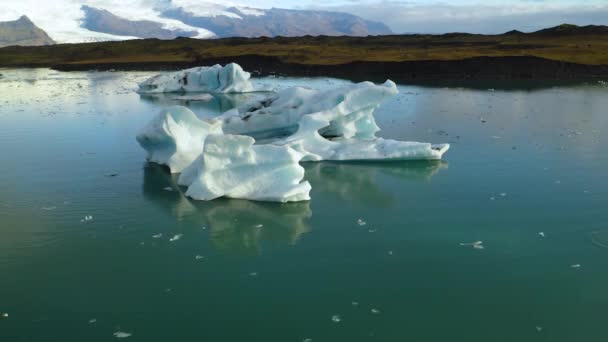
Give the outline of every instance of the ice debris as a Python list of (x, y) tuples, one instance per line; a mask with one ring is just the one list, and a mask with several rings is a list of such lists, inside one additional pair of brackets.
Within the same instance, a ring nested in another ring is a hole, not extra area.
[(475, 249), (484, 249), (483, 242), (481, 241), (474, 241), (476, 242), (468, 243), (460, 243), (460, 246), (469, 246), (474, 248)]
[(130, 333), (125, 332), (121, 331), (118, 331), (114, 333), (113, 336), (120, 339), (127, 338), (133, 335)]
[[(284, 202), (309, 200), (310, 184), (304, 180), (304, 171), (300, 161), (346, 160), (438, 160), (449, 149), (449, 145), (389, 140), (374, 136), (380, 129), (376, 124), (373, 113), (382, 100), (398, 93), (397, 85), (390, 80), (381, 85), (365, 82), (344, 86), (328, 91), (317, 91), (304, 88), (288, 88), (274, 94), (260, 97), (215, 118), (201, 120), (189, 109), (179, 106), (170, 107), (160, 113), (137, 137), (139, 143), (148, 153), (148, 161), (169, 166), (171, 173), (180, 173), (178, 184), (188, 187), (186, 195), (197, 200), (211, 200), (221, 197), (266, 201)], [(200, 68), (195, 71), (188, 70), (178, 73), (184, 79), (174, 76), (157, 77), (146, 84), (164, 84), (163, 91), (174, 89), (164, 83), (174, 80), (183, 86), (202, 82), (204, 73), (211, 73)], [(249, 77), (238, 76), (242, 70), (238, 65), (229, 65), (224, 68), (217, 66), (211, 67), (221, 80), (228, 67), (236, 80)], [(214, 87), (232, 91), (246, 91), (249, 87)], [(154, 91), (161, 91), (159, 86)]]
[(160, 93), (193, 92), (220, 93), (238, 93), (251, 92), (255, 90), (250, 81), (250, 73), (244, 71), (238, 64), (230, 63), (225, 66), (217, 65), (206, 67), (197, 67), (170, 73), (162, 74), (152, 77), (139, 84), (138, 92), (143, 94)]
[(178, 240), (182, 238), (181, 237), (184, 235), (182, 234), (179, 234), (175, 235), (168, 240), (171, 242), (173, 242)]

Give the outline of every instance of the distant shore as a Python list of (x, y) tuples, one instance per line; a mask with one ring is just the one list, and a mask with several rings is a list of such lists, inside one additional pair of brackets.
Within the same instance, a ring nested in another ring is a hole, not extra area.
[(16, 46), (0, 48), (0, 68), (33, 67), (48, 67), (63, 71), (102, 70), (172, 70), (192, 67), (235, 62), (255, 75), (324, 76), (344, 78), (354, 80), (382, 80), (390, 78), (396, 81), (456, 80), (543, 80), (608, 79), (608, 27), (579, 27), (561, 26), (532, 33), (511, 32), (500, 35), (478, 35), (457, 33), (441, 35), (405, 35), (354, 37), (322, 37), (231, 38), (211, 40), (180, 38), (173, 40), (148, 39), (113, 42), (67, 44), (33, 47)]
[(389, 78), (395, 81), (406, 81), (410, 82), (421, 81), (446, 80), (564, 80), (587, 79), (608, 79), (608, 66), (585, 65), (551, 60), (534, 57), (478, 57), (461, 60), (437, 61), (430, 60), (399, 62), (356, 62), (334, 65), (317, 65), (290, 63), (285, 63), (274, 57), (247, 55), (207, 59), (191, 62), (140, 62), (76, 64), (60, 64), (49, 66), (57, 71), (113, 70), (136, 71), (177, 70), (197, 66), (224, 64), (236, 62), (255, 76), (277, 75), (311, 77), (323, 76), (349, 79), (355, 81), (369, 80), (374, 81), (382, 81)]

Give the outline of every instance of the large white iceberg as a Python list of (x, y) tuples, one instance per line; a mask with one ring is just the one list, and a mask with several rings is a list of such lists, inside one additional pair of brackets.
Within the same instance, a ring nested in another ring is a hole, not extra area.
[(327, 91), (317, 91), (304, 88), (290, 88), (273, 95), (253, 101), (239, 108), (224, 113), (220, 118), (223, 122), (224, 132), (249, 135), (259, 139), (265, 139), (272, 144), (289, 146), (304, 154), (303, 161), (340, 160), (403, 160), (440, 159), (449, 148), (448, 144), (434, 145), (427, 143), (396, 141), (376, 137), (375, 134), (380, 130), (375, 121), (373, 114), (381, 101), (398, 93), (397, 85), (390, 80), (381, 85), (376, 85), (370, 82), (364, 82)]
[(168, 166), (172, 173), (181, 173), (177, 183), (188, 187), (186, 195), (194, 199), (207, 200), (224, 197), (266, 201), (287, 202), (308, 200), (311, 187), (308, 182), (302, 182), (304, 175), (304, 169), (299, 163), (303, 155), (288, 146), (266, 145), (254, 145), (255, 140), (249, 136), (223, 134), (221, 126), (222, 122), (218, 120), (200, 120), (188, 107), (174, 106), (162, 111), (152, 120), (136, 138), (141, 146), (148, 151), (148, 160), (160, 164)]
[(391, 140), (375, 137), (379, 129), (372, 115), (382, 100), (398, 93), (397, 86), (390, 80), (381, 85), (366, 82), (350, 85), (327, 91), (317, 91), (304, 88), (289, 88), (274, 94), (258, 98), (212, 119), (200, 119), (186, 107), (174, 106), (160, 113), (136, 139), (148, 152), (148, 160), (167, 165), (173, 173), (181, 173), (178, 184), (189, 187), (185, 195), (195, 199), (208, 200), (224, 197), (283, 202), (309, 200), (310, 183), (303, 181), (304, 170), (299, 161), (346, 160), (368, 161), (389, 160), (439, 160), (449, 148), (448, 144), (433, 145), (426, 143)]
[(201, 153), (202, 147), (208, 134), (222, 134), (221, 122), (215, 121), (202, 121), (188, 108), (181, 106), (172, 106), (160, 112), (144, 129), (137, 137), (137, 140), (140, 144), (148, 153), (147, 160), (157, 163), (168, 166), (172, 173), (180, 173), (194, 161)]
[(255, 90), (250, 81), (250, 73), (245, 72), (238, 64), (232, 63), (225, 66), (217, 65), (209, 67), (197, 67), (176, 72), (157, 75), (150, 78), (139, 84), (138, 92), (143, 94), (164, 93), (195, 92), (218, 93), (238, 93), (251, 92)]
[(184, 170), (178, 181), (180, 185), (189, 186), (186, 195), (196, 200), (211, 200), (221, 197), (236, 198), (265, 201), (289, 202), (309, 200), (310, 185), (307, 181), (303, 182), (304, 174), (304, 169), (299, 163), (302, 156), (292, 148), (272, 145), (254, 145), (255, 139), (246, 136), (224, 134), (226, 135), (211, 135), (207, 137), (201, 154), (188, 169)]

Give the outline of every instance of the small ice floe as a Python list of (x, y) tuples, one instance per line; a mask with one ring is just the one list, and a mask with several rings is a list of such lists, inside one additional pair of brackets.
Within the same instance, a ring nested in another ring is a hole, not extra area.
[(388, 250), (390, 251), (387, 252), (389, 253), (387, 254), (392, 256), (393, 255), (393, 251)]
[(579, 268), (582, 266), (579, 264), (574, 264), (569, 267), (573, 268)]
[(314, 341), (310, 338), (306, 338), (302, 341), (305, 342), (311, 342)]
[(118, 331), (114, 333), (113, 336), (120, 339), (125, 338), (127, 338), (133, 335), (130, 333), (125, 332), (121, 331)]
[(256, 224), (258, 225), (254, 225), (253, 227), (258, 229), (263, 227), (263, 224)]
[(507, 193), (503, 193), (505, 192), (501, 193), (500, 194), (501, 197), (506, 197), (507, 195)]
[(56, 209), (56, 207), (54, 206), (44, 206), (46, 207), (42, 207), (41, 209), (47, 211), (51, 211)]
[(492, 139), (503, 139), (499, 136), (491, 136)]
[(366, 223), (363, 219), (359, 218), (357, 221), (357, 223), (359, 226), (363, 226), (367, 224)]
[(538, 234), (539, 236), (544, 238), (545, 237), (545, 233), (543, 232), (539, 232)]
[(469, 246), (474, 248), (475, 249), (484, 249), (483, 242), (481, 241), (474, 241), (476, 242), (468, 243), (460, 243), (460, 246)]
[(88, 222), (93, 220), (93, 216), (89, 215), (88, 215), (84, 217), (85, 218), (80, 221), (82, 222)]
[(543, 329), (543, 327), (539, 326), (537, 326), (535, 327), (537, 332), (541, 332)]
[(161, 233), (151, 236), (156, 239), (160, 238), (164, 235)]
[(166, 187), (164, 188), (163, 189), (163, 190), (171, 192), (175, 190), (171, 187)]
[(355, 301), (354, 301), (350, 303), (352, 304), (351, 305), (355, 307), (359, 306), (359, 303)]
[(369, 311), (373, 314), (380, 314), (380, 310), (375, 308), (373, 308)]
[(331, 319), (332, 319), (333, 322), (337, 323), (341, 322), (341, 317), (338, 315), (333, 315)]
[(253, 277), (255, 277), (259, 274), (256, 272), (250, 272), (249, 275)]
[(93, 318), (94, 319), (90, 319), (88, 322), (89, 324), (93, 324), (97, 322), (97, 319)]
[(369, 229), (368, 232), (370, 233), (374, 233), (378, 230), (376, 229)]
[(7, 313), (2, 313), (0, 316), (0, 318), (4, 319), (7, 318), (8, 318), (9, 314)]
[(178, 234), (176, 235), (175, 235), (171, 238), (168, 240), (171, 242), (178, 241), (176, 240), (182, 239), (180, 238), (184, 235), (182, 234)]
[(490, 200), (494, 201), (496, 198), (494, 197), (490, 197)]
[(196, 255), (195, 258), (196, 260), (200, 260), (205, 258), (205, 257), (200, 255)]

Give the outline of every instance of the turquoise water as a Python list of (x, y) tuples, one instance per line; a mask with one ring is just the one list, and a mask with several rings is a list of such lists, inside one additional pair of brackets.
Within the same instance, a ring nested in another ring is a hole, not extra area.
[[(608, 307), (608, 155), (601, 149), (608, 144), (608, 88), (600, 83), (543, 87), (525, 83), (507, 87), (481, 84), (476, 88), (400, 86), (401, 94), (383, 104), (376, 113), (383, 137), (453, 144), (443, 162), (355, 163), (306, 163), (306, 177), (313, 186), (310, 203), (277, 204), (229, 200), (190, 202), (165, 169), (145, 162), (145, 154), (133, 137), (163, 106), (181, 103), (170, 96), (141, 97), (133, 92), (136, 83), (151, 73), (61, 73), (43, 70), (1, 70), (0, 99), (0, 312), (10, 314), (0, 321), (0, 341), (112, 341), (118, 331), (130, 334), (126, 341), (531, 341), (606, 341), (605, 314)], [(225, 96), (208, 103), (185, 103), (201, 116), (212, 116), (246, 100), (247, 96)], [(323, 89), (347, 82), (333, 79), (264, 78), (255, 82), (281, 87), (300, 85)]]

